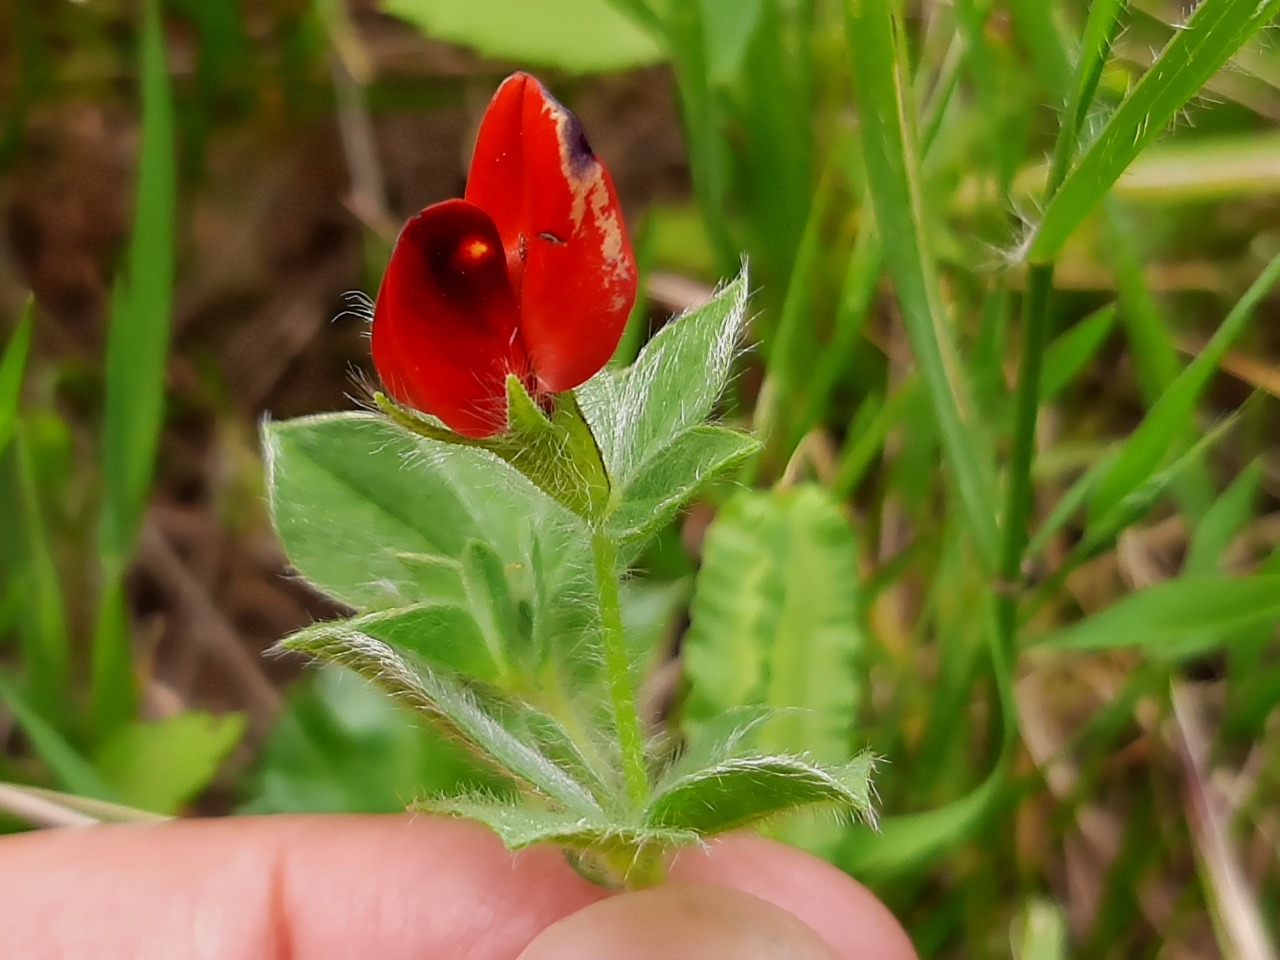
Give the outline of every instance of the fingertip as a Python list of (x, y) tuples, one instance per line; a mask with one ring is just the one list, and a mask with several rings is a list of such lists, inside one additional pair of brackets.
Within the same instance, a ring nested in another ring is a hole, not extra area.
[(916, 953), (906, 932), (885, 905), (870, 890), (833, 865), (803, 851), (772, 840), (749, 834), (735, 834), (711, 840), (706, 846), (681, 850), (673, 861), (668, 874), (674, 882), (718, 884), (745, 892), (784, 908), (816, 931), (843, 958), (865, 960), (916, 960)]
[(589, 906), (547, 927), (520, 955), (518, 960), (713, 960), (732, 957), (736, 960), (840, 960), (836, 953), (816, 932), (791, 913), (753, 895), (724, 886), (701, 884), (668, 883), (646, 890), (622, 894)]

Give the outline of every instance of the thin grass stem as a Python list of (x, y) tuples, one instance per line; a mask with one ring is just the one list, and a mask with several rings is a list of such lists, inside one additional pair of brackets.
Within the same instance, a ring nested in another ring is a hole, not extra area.
[(1001, 588), (997, 600), (997, 623), (999, 642), (1007, 662), (1012, 664), (1016, 643), (1018, 602), (1021, 589), (1021, 568), (1029, 536), (1028, 529), (1033, 493), (1032, 469), (1044, 352), (1047, 342), (1048, 310), (1053, 281), (1053, 264), (1030, 265), (1022, 308), (1022, 346), (1014, 399), (1015, 415), (1013, 442), (1007, 480), (999, 572)]

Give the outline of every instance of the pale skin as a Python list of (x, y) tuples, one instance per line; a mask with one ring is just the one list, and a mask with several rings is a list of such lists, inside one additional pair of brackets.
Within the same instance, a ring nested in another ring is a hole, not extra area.
[(323, 960), (352, 957), (457, 960), (638, 959), (642, 957), (825, 960), (914, 960), (911, 943), (887, 909), (861, 885), (816, 858), (765, 839), (740, 834), (679, 853), (670, 869), (671, 887), (641, 894), (611, 895), (578, 876), (555, 849), (537, 848), (510, 855), (484, 828), (466, 822), (408, 816), (291, 816), (72, 828), (0, 838), (0, 902), (3, 954), (30, 960), (218, 958), (222, 960)]

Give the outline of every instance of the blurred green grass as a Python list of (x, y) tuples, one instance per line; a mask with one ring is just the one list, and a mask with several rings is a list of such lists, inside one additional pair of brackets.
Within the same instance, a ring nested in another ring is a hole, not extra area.
[[(771, 733), (827, 757), (871, 747), (881, 757), (882, 833), (799, 823), (778, 828), (872, 884), (905, 922), (923, 956), (1243, 955), (1254, 922), (1276, 941), (1278, 765), (1280, 575), (1275, 290), (1280, 268), (1280, 63), (1271, 38), (1280, 1), (1112, 2), (815, 0), (563, 0), (595, 38), (557, 29), (492, 32), (497, 0), (451, 20), (433, 0), (398, 0), (386, 9), (449, 41), (540, 71), (573, 105), (609, 78), (658, 57), (671, 80), (687, 158), (687, 183), (634, 220), (651, 291), (673, 274), (712, 285), (749, 257), (756, 285), (751, 347), (722, 415), (760, 429), (766, 447), (740, 479), (774, 493), (719, 490), (709, 506), (727, 505), (703, 541), (709, 510), (697, 509), (643, 561), (651, 582), (693, 580), (687, 666), (670, 717), (697, 722), (700, 696), (723, 689), (763, 703), (783, 688), (823, 719)], [(346, 283), (371, 290), (403, 204), (386, 174), (424, 146), (377, 136), (388, 116), (478, 106), (504, 67), (447, 46), (432, 47), (439, 73), (405, 70), (394, 49), (413, 33), (361, 4), (164, 3), (138, 9), (17, 6), (4, 25), (13, 66), (0, 162), (20, 165), (34, 113), (75, 99), (120, 106), (113, 79), (126, 78), (140, 136), (132, 239), (120, 262), (101, 350), (77, 357), (58, 346), (59, 303), (36, 301), (34, 332), (12, 269), (0, 383), (0, 518), (11, 535), (0, 553), (0, 701), (13, 724), (0, 765), (3, 778), (174, 812), (207, 786), (203, 809), (393, 809), (442, 777), (469, 775), (460, 759), (327, 674), (300, 682), (279, 706), (259, 675), (210, 696), (197, 684), (163, 710), (154, 701), (170, 682), (150, 636), (134, 543), (151, 510), (170, 499), (175, 424), (197, 405), (225, 441), (236, 479), (210, 508), (227, 536), (248, 542), (263, 522), (254, 465), (237, 440), (258, 413), (231, 398), (240, 372), (220, 358), (196, 357), (200, 389), (185, 388), (169, 347), (174, 312), (204, 284), (201, 191), (234, 136), (305, 137), (296, 117), (340, 127), (349, 223), (367, 242)], [(679, 637), (684, 609), (646, 608), (655, 645)], [(751, 605), (734, 591), (782, 555), (789, 565)], [(214, 778), (242, 731), (241, 711), (259, 728)], [(631, 353), (663, 311), (635, 315)], [(347, 389), (341, 361), (325, 368), (333, 396)], [(1204, 794), (1216, 805), (1208, 818), (1186, 798)], [(796, 672), (806, 648), (823, 667)]]

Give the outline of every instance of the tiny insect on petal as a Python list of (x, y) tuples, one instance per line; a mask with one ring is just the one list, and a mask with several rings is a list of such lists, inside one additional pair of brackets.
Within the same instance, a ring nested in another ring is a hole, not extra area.
[(636, 294), (636, 266), (612, 180), (588, 144), (577, 117), (552, 97), (535, 78), (516, 73), (500, 86), (481, 124), (465, 197), (491, 214), (502, 239), (520, 314), (520, 329), (539, 388), (556, 393), (579, 385), (603, 367), (616, 348)]
[(505, 430), (507, 422), (506, 379), (511, 372), (528, 380), (529, 362), (520, 336), (517, 300), (508, 275), (501, 237), (490, 215), (466, 200), (449, 200), (429, 207), (407, 222), (396, 243), (376, 301), (372, 338), (373, 361), (389, 393), (401, 402), (435, 416), (457, 432), (470, 437), (486, 437)]

